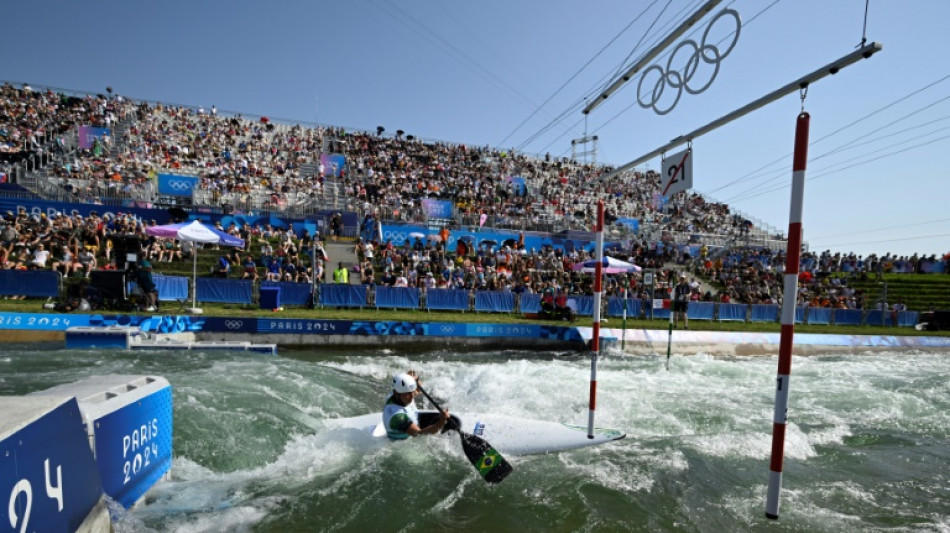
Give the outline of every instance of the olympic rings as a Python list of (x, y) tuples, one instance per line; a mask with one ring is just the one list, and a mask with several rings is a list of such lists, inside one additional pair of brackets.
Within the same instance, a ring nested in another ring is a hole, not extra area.
[(189, 190), (193, 188), (194, 182), (193, 180), (182, 180), (180, 179), (176, 180), (172, 179), (167, 181), (167, 184), (171, 189), (179, 191)]
[[(675, 108), (684, 90), (693, 95), (704, 92), (712, 83), (718, 74), (721, 61), (727, 57), (737, 44), (742, 24), (738, 12), (732, 9), (725, 9), (717, 14), (706, 27), (700, 45), (691, 39), (684, 40), (676, 46), (670, 55), (665, 70), (659, 65), (655, 64), (646, 69), (641, 76), (637, 90), (637, 102), (643, 109), (652, 108), (657, 115), (665, 115)], [(732, 41), (723, 53), (717, 46), (706, 42), (712, 27), (724, 15), (732, 16), (736, 26)], [(698, 88), (691, 87), (690, 82), (698, 69), (700, 61), (714, 66), (713, 72), (707, 82)], [(659, 74), (651, 92), (649, 102), (644, 102), (642, 95), (642, 86), (649, 73), (654, 70)], [(674, 60), (681, 49), (688, 46), (693, 49), (681, 72), (673, 69)], [(657, 106), (667, 85), (677, 91), (672, 103), (664, 110)]]
[(235, 330), (239, 329), (243, 327), (243, 320), (225, 320), (224, 325), (229, 329)]

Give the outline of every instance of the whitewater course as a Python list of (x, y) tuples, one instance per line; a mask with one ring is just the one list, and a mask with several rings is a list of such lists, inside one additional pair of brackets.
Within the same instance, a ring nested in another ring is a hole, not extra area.
[[(610, 341), (599, 360), (596, 425), (611, 438), (592, 446), (522, 454), (528, 447), (559, 447), (535, 422), (567, 431), (587, 424), (590, 358), (584, 347), (591, 328), (509, 325), (417, 323), (222, 317), (65, 315), (0, 313), (0, 421), (0, 531), (359, 531), (856, 531), (950, 531), (950, 337), (795, 335), (780, 520), (765, 518), (779, 335), (674, 331), (670, 359), (666, 358), (667, 331), (601, 329)], [(481, 434), (513, 468), (500, 483), (486, 483), (464, 452), (456, 432), (396, 442), (372, 436), (373, 427), (345, 422), (381, 411), (394, 372), (420, 371), (427, 393), (466, 419), (464, 431)], [(500, 428), (491, 424), (500, 417), (529, 421)]]

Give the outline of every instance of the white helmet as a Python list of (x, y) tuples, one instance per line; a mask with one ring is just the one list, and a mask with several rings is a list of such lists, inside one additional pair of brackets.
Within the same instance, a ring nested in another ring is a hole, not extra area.
[(393, 376), (392, 385), (393, 383), (393, 390), (398, 393), (405, 393), (414, 392), (417, 388), (416, 379), (407, 373), (401, 373)]

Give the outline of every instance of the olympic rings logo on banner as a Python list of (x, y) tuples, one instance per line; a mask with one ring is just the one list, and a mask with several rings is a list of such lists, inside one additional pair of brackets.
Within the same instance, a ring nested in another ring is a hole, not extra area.
[(441, 328), (441, 332), (444, 333), (451, 333), (455, 332), (455, 326), (451, 325), (442, 325)]
[(194, 181), (188, 180), (168, 180), (167, 184), (171, 189), (179, 191), (189, 190), (193, 188)]
[(391, 231), (384, 232), (384, 239), (390, 239), (397, 242), (405, 240), (407, 236), (405, 232)]
[(225, 326), (229, 329), (236, 330), (242, 328), (243, 324), (243, 320), (225, 320), (224, 322)]
[[(669, 58), (665, 70), (659, 65), (655, 64), (646, 69), (641, 76), (637, 90), (637, 102), (643, 109), (652, 108), (657, 115), (665, 115), (675, 108), (684, 90), (693, 95), (704, 92), (712, 84), (719, 72), (721, 61), (731, 53), (738, 41), (742, 24), (738, 12), (732, 9), (725, 9), (717, 14), (707, 25), (700, 44), (691, 39), (684, 40), (675, 47)], [(734, 38), (723, 53), (717, 46), (706, 42), (712, 27), (724, 15), (732, 15), (735, 25)], [(700, 66), (700, 61), (714, 66), (714, 70), (706, 83), (697, 89), (689, 85)], [(649, 73), (655, 69), (659, 75), (650, 94), (650, 101), (644, 101), (642, 95), (642, 86)], [(692, 47), (693, 51), (683, 68), (682, 72), (673, 69), (673, 63), (679, 51), (685, 47)], [(658, 105), (667, 85), (678, 92), (667, 109), (661, 109)]]

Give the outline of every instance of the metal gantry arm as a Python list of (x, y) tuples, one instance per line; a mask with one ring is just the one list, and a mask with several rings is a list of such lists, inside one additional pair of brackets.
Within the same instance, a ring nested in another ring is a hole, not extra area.
[(671, 33), (642, 57), (635, 65), (630, 68), (619, 78), (583, 109), (582, 113), (587, 115), (639, 72), (645, 66), (658, 56), (690, 28), (721, 3), (722, 0), (709, 0), (696, 11)]
[(666, 153), (672, 149), (692, 141), (697, 138), (787, 95), (800, 90), (817, 81), (827, 76), (836, 74), (842, 69), (862, 59), (866, 59), (884, 48), (881, 43), (872, 42), (851, 53), (756, 100), (689, 133), (676, 137), (668, 143), (603, 175), (598, 179), (609, 179), (657, 156)]

